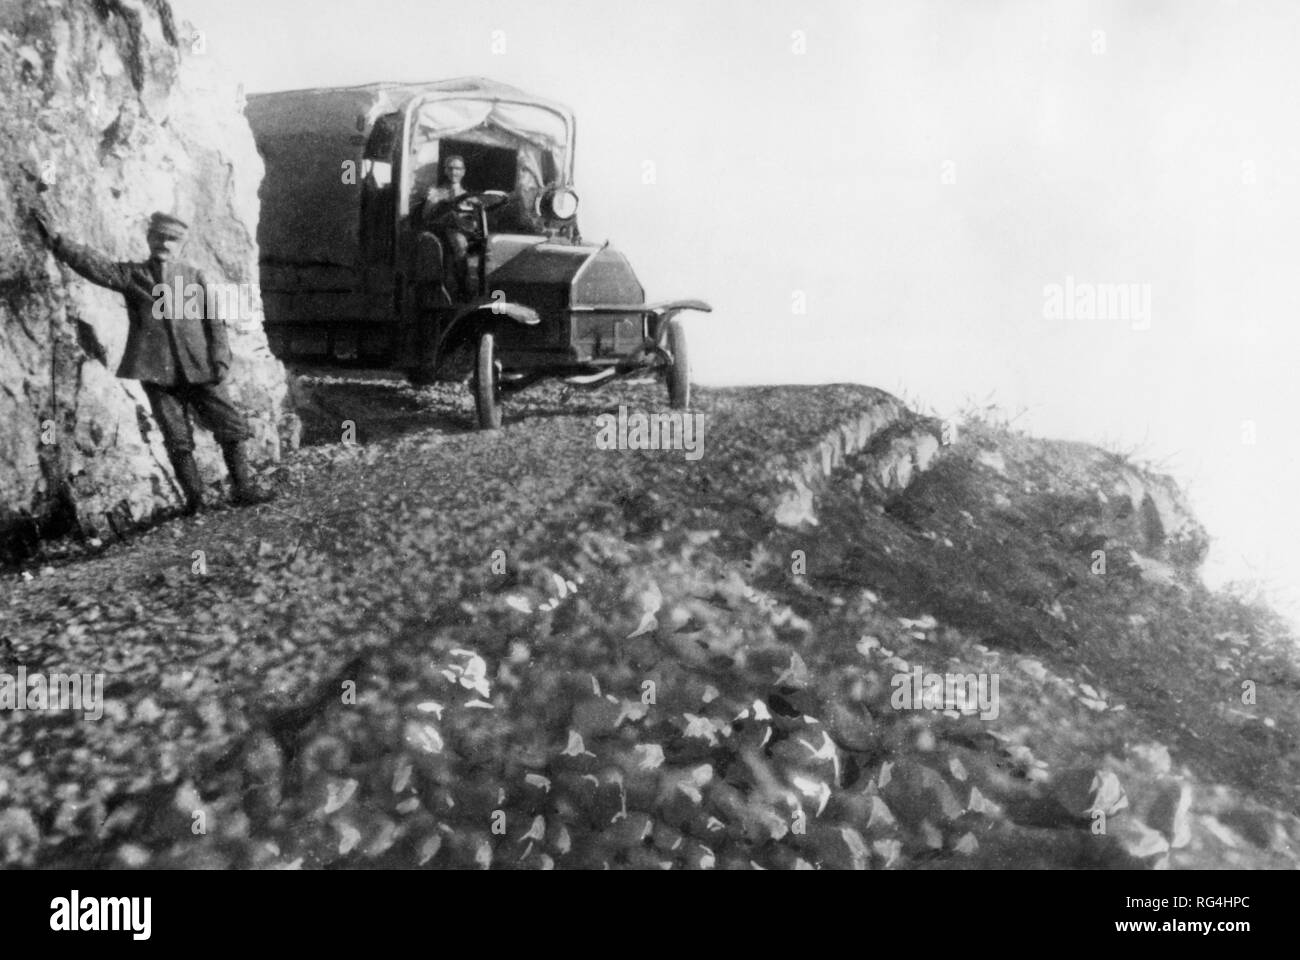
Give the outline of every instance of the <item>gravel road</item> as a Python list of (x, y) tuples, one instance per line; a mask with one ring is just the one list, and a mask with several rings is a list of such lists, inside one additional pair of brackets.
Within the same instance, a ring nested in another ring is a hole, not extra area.
[[(463, 389), (415, 390), (393, 382), (326, 377), (307, 381), (316, 398), (316, 440), (325, 439), (331, 419), (353, 421), (358, 442), (309, 446), (275, 472), (280, 498), (270, 506), (174, 520), (90, 559), (47, 568), (33, 580), (8, 579), (3, 651), (15, 669), (106, 675), (104, 718), (93, 722), (61, 714), (18, 713), (0, 729), (0, 771), (9, 803), (11, 861), (41, 862), (54, 850), (71, 859), (113, 857), (118, 837), (132, 837), (120, 862), (147, 862), (175, 827), (161, 809), (183, 783), (215, 785), (213, 779), (270, 731), (282, 755), (296, 751), (296, 736), (350, 682), (358, 682), (377, 651), (418, 649), (431, 634), (488, 633), (492, 624), (523, 637), (526, 616), (503, 605), (502, 597), (571, 577), (586, 533), (638, 539), (686, 532), (682, 523), (721, 532), (740, 558), (771, 528), (770, 509), (784, 489), (775, 477), (822, 434), (865, 406), (893, 401), (868, 387), (837, 387), (700, 391), (695, 410), (704, 420), (704, 456), (691, 462), (681, 450), (598, 450), (596, 417), (604, 412), (666, 410), (660, 385), (634, 385), (565, 397), (558, 386), (530, 391), (509, 406), (504, 430), (487, 434), (469, 429), (472, 411)], [(575, 619), (597, 628), (613, 613), (590, 610)], [(611, 650), (629, 629), (599, 638)]]

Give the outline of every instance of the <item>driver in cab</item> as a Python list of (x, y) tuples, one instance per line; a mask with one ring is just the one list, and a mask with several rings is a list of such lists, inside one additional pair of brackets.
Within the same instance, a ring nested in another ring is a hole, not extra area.
[(453, 302), (461, 301), (470, 295), (468, 263), (469, 235), (465, 224), (457, 214), (455, 201), (470, 192), (462, 185), (466, 170), (465, 160), (460, 155), (451, 155), (444, 160), (443, 168), (446, 184), (433, 186), (426, 195), (423, 210), (424, 227), (437, 235), (443, 246), (444, 281)]

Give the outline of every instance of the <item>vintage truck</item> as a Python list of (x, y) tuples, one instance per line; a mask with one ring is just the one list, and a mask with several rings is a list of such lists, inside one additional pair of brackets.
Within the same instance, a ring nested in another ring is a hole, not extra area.
[[(501, 425), (501, 398), (551, 376), (588, 389), (653, 370), (665, 380), (672, 407), (689, 406), (689, 368), (680, 311), (711, 309), (699, 299), (646, 304), (643, 288), (625, 257), (608, 244), (584, 243), (577, 224), (578, 197), (573, 185), (575, 122), (570, 109), (482, 77), (419, 84), (377, 84), (250, 95), (245, 110), (265, 165), (258, 236), (262, 296), (271, 348), (284, 359), (380, 364), (405, 371), (414, 381), (467, 380), (472, 384), (479, 426), (490, 430)], [(459, 158), (464, 180), (453, 184), (446, 179), (450, 157)]]

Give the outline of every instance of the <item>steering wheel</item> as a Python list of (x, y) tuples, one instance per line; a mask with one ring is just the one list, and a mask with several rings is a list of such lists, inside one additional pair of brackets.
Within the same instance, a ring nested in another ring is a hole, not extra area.
[(500, 207), (509, 202), (510, 194), (499, 190), (483, 190), (464, 194), (450, 201), (452, 212), (461, 230), (470, 238), (481, 241), (486, 239), (488, 235), (487, 213)]
[(452, 201), (455, 208), (460, 212), (472, 212), (475, 207), (479, 207), (485, 211), (491, 211), (503, 205), (509, 201), (510, 195), (504, 191), (496, 190), (485, 190), (463, 194)]

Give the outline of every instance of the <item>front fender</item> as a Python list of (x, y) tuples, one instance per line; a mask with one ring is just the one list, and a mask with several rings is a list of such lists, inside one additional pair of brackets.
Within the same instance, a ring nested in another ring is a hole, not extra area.
[(642, 309), (651, 315), (654, 324), (651, 339), (658, 347), (662, 348), (666, 346), (666, 335), (669, 323), (680, 311), (691, 310), (708, 313), (712, 312), (711, 306), (705, 301), (693, 299), (666, 301), (648, 305)]
[(681, 299), (683, 300), (665, 301), (648, 305), (643, 308), (645, 311), (658, 315), (666, 314), (670, 316), (682, 310), (694, 310), (702, 312), (712, 312), (711, 306), (705, 301), (694, 299)]
[(482, 300), (466, 307), (454, 316), (449, 327), (454, 327), (469, 318), (480, 318), (485, 314), (495, 317), (502, 316), (524, 325), (531, 326), (540, 324), (540, 316), (533, 308), (498, 297)]
[(485, 298), (464, 308), (455, 314), (442, 333), (439, 339), (436, 352), (440, 355), (449, 347), (455, 346), (457, 340), (468, 336), (468, 332), (477, 321), (482, 322), (502, 318), (527, 326), (534, 326), (540, 323), (540, 315), (530, 307), (498, 298)]

